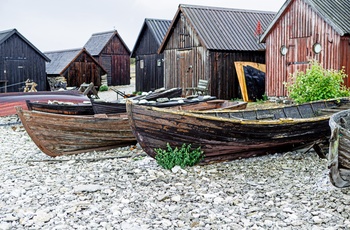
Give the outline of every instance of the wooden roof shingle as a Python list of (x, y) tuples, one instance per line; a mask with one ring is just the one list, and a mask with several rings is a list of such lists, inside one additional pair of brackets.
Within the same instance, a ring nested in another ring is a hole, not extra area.
[(203, 46), (210, 50), (224, 50), (247, 51), (265, 50), (265, 44), (258, 44), (258, 37), (255, 33), (259, 21), (263, 30), (267, 27), (275, 16), (275, 12), (249, 10), (226, 8), (203, 6), (186, 5), (180, 4), (177, 12), (169, 28), (161, 46), (158, 52), (162, 52), (165, 47), (165, 45), (172, 33), (175, 24), (179, 19), (181, 13), (185, 16), (192, 28), (197, 34)]

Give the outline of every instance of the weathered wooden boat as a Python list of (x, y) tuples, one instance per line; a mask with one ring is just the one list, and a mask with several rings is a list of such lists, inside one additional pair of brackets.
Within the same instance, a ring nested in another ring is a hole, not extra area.
[(95, 114), (108, 114), (125, 113), (126, 111), (126, 105), (124, 101), (125, 100), (115, 101), (105, 101), (100, 99), (96, 99), (90, 98), (92, 107)]
[(155, 148), (165, 148), (168, 142), (172, 147), (180, 147), (183, 143), (190, 144), (194, 148), (201, 147), (205, 155), (202, 163), (231, 160), (236, 159), (280, 152), (290, 151), (295, 149), (313, 145), (328, 140), (330, 133), (330, 129), (328, 123), (330, 115), (341, 109), (349, 108), (349, 99), (324, 100), (304, 104), (264, 109), (229, 111), (207, 111), (195, 112), (181, 111), (136, 105), (129, 101), (127, 103), (127, 113), (132, 130), (139, 143), (147, 154), (152, 157), (156, 156)]
[(335, 186), (339, 188), (350, 187), (350, 110), (346, 110), (337, 113), (331, 116), (329, 121), (329, 125), (331, 129), (331, 135), (329, 148), (328, 161), (328, 166), (330, 170), (329, 174), (331, 183)]
[(56, 100), (68, 102), (79, 103), (89, 100), (89, 98), (80, 93), (76, 90), (69, 90), (65, 91), (48, 91), (28, 92), (24, 92), (0, 93), (0, 116), (6, 116), (16, 114), (15, 106), (20, 106), (26, 109), (26, 100), (35, 101), (41, 101)]
[(26, 103), (28, 110), (34, 110), (44, 112), (63, 114), (70, 115), (93, 115), (94, 111), (90, 102), (91, 101), (86, 101), (89, 103), (81, 103), (63, 102), (55, 100), (54, 101), (42, 102), (26, 100)]
[[(160, 102), (154, 101), (150, 101), (143, 99), (139, 100), (139, 99), (132, 98), (128, 99), (133, 101), (134, 103), (139, 104), (150, 106), (159, 107), (167, 107), (182, 108), (181, 107), (189, 109), (189, 105), (193, 105), (193, 109), (198, 108), (206, 109), (212, 108), (212, 109), (221, 107), (220, 105), (228, 107), (230, 106), (234, 106), (233, 103), (222, 101), (217, 101), (210, 104), (205, 103), (201, 104), (201, 102), (205, 102), (210, 101), (216, 99), (216, 97), (208, 96), (200, 96), (193, 98), (180, 98), (178, 97), (169, 99), (165, 101)], [(93, 109), (96, 114), (105, 113), (103, 114), (126, 113), (126, 100), (113, 101), (109, 102), (101, 100), (91, 99), (90, 98)]]
[(169, 88), (171, 89), (160, 88), (150, 93), (143, 98), (146, 100), (155, 100), (158, 98), (171, 98), (180, 97), (182, 93), (182, 88)]
[(112, 149), (121, 146), (125, 146), (135, 144), (136, 140), (130, 128), (126, 113), (122, 114), (108, 115), (102, 114), (90, 116), (88, 115), (67, 115), (34, 111), (24, 110), (20, 107), (16, 107), (17, 113), (22, 123), (28, 134), (41, 151), (48, 155), (53, 157), (62, 155), (83, 153), (84, 152)]
[(176, 110), (200, 111), (204, 111), (209, 110), (213, 111), (226, 110), (241, 110), (246, 108), (247, 106), (247, 102), (237, 101), (233, 101), (218, 99), (214, 99), (212, 100), (204, 101), (196, 103), (192, 103), (179, 105), (177, 106), (169, 107), (169, 109)]

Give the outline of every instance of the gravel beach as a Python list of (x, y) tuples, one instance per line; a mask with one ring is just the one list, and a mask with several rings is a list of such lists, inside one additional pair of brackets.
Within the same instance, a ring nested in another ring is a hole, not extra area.
[(7, 125), (2, 124), (17, 122), (17, 116), (0, 117), (1, 162), (0, 173), (0, 229), (186, 229), (350, 229), (350, 194), (349, 189), (337, 189), (331, 185), (328, 178), (327, 161), (319, 158), (315, 152), (290, 152), (203, 166), (197, 166), (184, 169), (175, 168), (171, 171), (163, 169), (137, 146), (132, 146), (101, 152), (95, 152), (52, 158), (42, 153), (31, 140), (21, 124)]
[[(203, 166), (197, 166), (183, 169), (175, 167), (171, 170), (165, 170), (158, 165), (155, 160), (146, 155), (138, 145), (101, 152), (93, 152), (76, 155), (52, 158), (42, 153), (32, 141), (18, 121), (17, 116), (0, 117), (1, 164), (0, 169), (0, 229), (133, 229), (137, 230), (150, 229), (350, 229), (350, 189), (338, 189), (331, 185), (328, 177), (327, 160), (319, 158), (315, 152), (296, 151)], [(104, 96), (111, 97), (114, 92), (107, 91)]]

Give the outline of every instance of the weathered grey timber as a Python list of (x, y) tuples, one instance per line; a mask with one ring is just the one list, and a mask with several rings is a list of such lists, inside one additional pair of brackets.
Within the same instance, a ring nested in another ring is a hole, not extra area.
[(331, 116), (329, 123), (331, 130), (331, 134), (329, 150), (328, 161), (328, 166), (330, 170), (329, 174), (331, 183), (335, 186), (341, 188), (350, 186), (350, 114), (350, 110), (346, 110), (337, 113)]

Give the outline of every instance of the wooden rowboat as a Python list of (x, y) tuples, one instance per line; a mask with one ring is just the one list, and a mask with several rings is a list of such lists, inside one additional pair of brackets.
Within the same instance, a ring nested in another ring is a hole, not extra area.
[[(150, 101), (144, 99), (140, 100), (131, 98), (127, 100), (131, 100), (135, 103), (149, 106), (160, 107), (169, 107), (180, 108), (180, 106), (187, 107), (185, 106), (191, 107), (188, 105), (192, 105), (199, 104), (193, 108), (197, 107), (208, 108), (218, 108), (218, 106), (224, 104), (228, 106), (233, 104), (226, 103), (225, 104), (223, 100), (214, 102), (210, 105), (205, 103), (201, 104), (201, 102), (204, 102), (216, 99), (216, 97), (206, 96), (199, 96), (199, 97), (187, 99), (185, 98), (171, 98), (166, 101), (162, 102)], [(117, 101), (109, 102), (98, 100), (90, 99), (95, 114), (99, 114), (102, 113), (106, 114), (125, 113), (126, 111), (126, 100)]]
[(336, 112), (340, 109), (349, 108), (349, 99), (326, 100), (298, 105), (291, 105), (283, 107), (262, 109), (258, 110), (218, 111), (205, 111), (199, 112), (177, 111), (160, 108), (135, 105), (131, 102), (127, 102), (127, 112), (130, 124), (134, 134), (144, 151), (153, 158), (156, 155), (155, 148), (160, 148), (164, 149), (168, 143), (174, 147), (181, 147), (183, 143), (190, 144), (194, 148), (200, 147), (204, 151), (205, 157), (201, 163), (208, 163), (218, 161), (223, 161), (293, 150), (311, 145), (328, 140), (330, 133), (330, 129), (328, 125), (329, 118), (331, 114)]
[(218, 99), (213, 99), (215, 100), (210, 100), (197, 103), (193, 103), (169, 107), (169, 109), (176, 110), (200, 111), (204, 111), (209, 110), (213, 111), (226, 110), (241, 110), (246, 108), (247, 106), (247, 102), (237, 101), (233, 101)]
[(111, 101), (113, 102), (105, 101), (100, 99), (96, 99), (90, 98), (92, 107), (95, 114), (109, 114), (126, 113), (126, 106), (125, 102), (121, 101)]
[(26, 100), (35, 101), (41, 101), (46, 102), (49, 100), (56, 100), (63, 101), (67, 102), (67, 101), (75, 103), (81, 103), (85, 101), (89, 100), (89, 98), (80, 93), (76, 90), (70, 90), (68, 91), (43, 91), (33, 92), (1, 93), (0, 96), (0, 116), (6, 116), (16, 114), (15, 106), (20, 106), (26, 109)]
[(85, 116), (77, 115), (66, 115), (24, 110), (20, 107), (16, 107), (17, 113), (22, 123), (28, 134), (41, 151), (48, 155), (53, 157), (62, 155), (83, 153), (85, 152), (112, 149), (121, 146), (125, 146), (135, 144), (136, 140), (131, 131), (126, 114)]
[(28, 110), (34, 110), (44, 112), (63, 114), (70, 115), (93, 115), (94, 111), (91, 104), (89, 103), (77, 103), (56, 101), (42, 102), (34, 102), (26, 99), (26, 103)]
[(350, 110), (346, 110), (337, 113), (331, 116), (329, 123), (331, 130), (331, 135), (329, 148), (328, 161), (328, 167), (330, 170), (329, 174), (331, 183), (335, 186), (339, 188), (350, 187)]
[(154, 100), (158, 98), (171, 98), (180, 97), (182, 93), (182, 88), (169, 88), (171, 89), (159, 88), (161, 89), (157, 89), (154, 91), (145, 96), (144, 99), (149, 100)]

